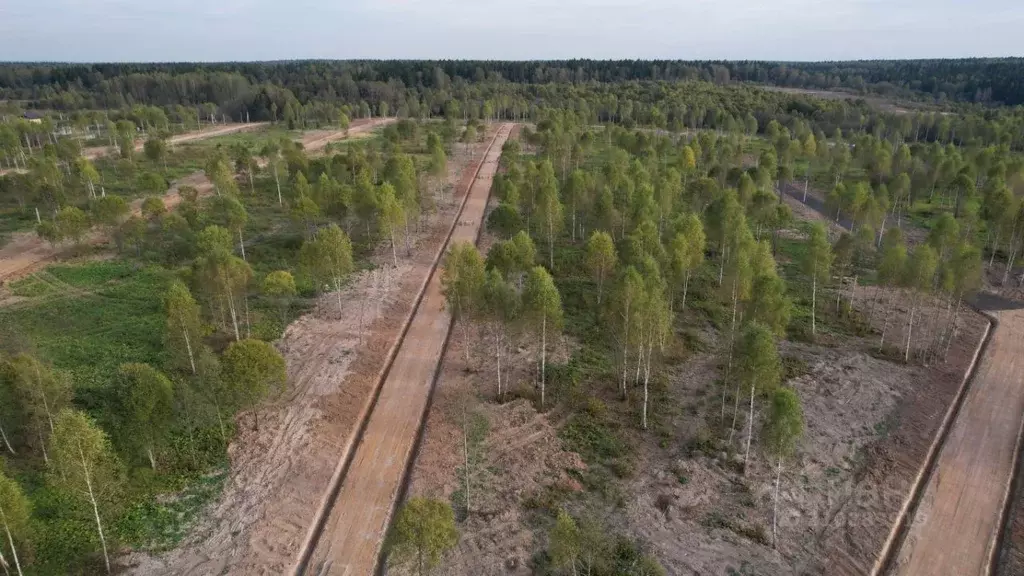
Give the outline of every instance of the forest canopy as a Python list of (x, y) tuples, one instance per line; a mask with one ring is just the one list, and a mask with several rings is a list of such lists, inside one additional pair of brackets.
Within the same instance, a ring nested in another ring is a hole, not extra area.
[(0, 64), (0, 100), (25, 101), (30, 107), (69, 110), (89, 108), (117, 108), (139, 104), (165, 106), (213, 103), (224, 107), (262, 97), (267, 108), (275, 90), (286, 90), (302, 104), (315, 100), (370, 101), (390, 100), (394, 107), (397, 94), (411, 88), (418, 92), (445, 91), (466, 83), (501, 82), (524, 84), (702, 80), (719, 84), (756, 83), (792, 88), (848, 91), (861, 95), (876, 95), (926, 101), (1016, 105), (1024, 102), (1024, 58), (978, 58), (974, 59), (810, 62), (634, 60), (490, 61), (298, 61), (240, 63), (120, 63), (98, 64), (26, 63)]

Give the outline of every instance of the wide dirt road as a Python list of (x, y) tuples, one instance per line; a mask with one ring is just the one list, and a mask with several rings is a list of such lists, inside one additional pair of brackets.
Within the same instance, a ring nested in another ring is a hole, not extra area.
[(397, 121), (396, 117), (382, 117), (367, 119), (357, 119), (352, 121), (348, 130), (316, 130), (305, 133), (299, 141), (303, 145), (303, 149), (308, 153), (320, 151), (332, 142), (349, 138), (357, 138), (368, 133), (377, 128)]
[[(269, 125), (267, 122), (252, 122), (254, 123), (231, 124), (216, 126), (173, 136), (168, 139), (168, 143), (172, 145), (211, 138), (244, 131), (259, 129)], [(115, 150), (115, 147), (107, 146), (85, 148), (82, 152), (82, 156), (88, 159), (95, 159)], [(144, 146), (144, 140), (136, 140), (135, 151), (142, 151)]]
[(988, 574), (1014, 463), (1024, 404), (1024, 310), (1005, 310), (993, 313), (998, 319), (987, 350), (980, 362), (959, 414), (941, 451), (893, 570), (895, 574), (919, 576), (959, 576)]
[[(373, 574), (381, 547), (426, 409), (451, 325), (441, 288), (439, 268), (432, 275), (405, 338), (381, 389), (379, 398), (355, 453), (310, 559), (307, 572), (321, 575), (357, 576)], [(502, 146), (512, 130), (512, 124), (503, 124), (488, 152), (450, 241), (477, 242), (492, 181), (497, 169)]]

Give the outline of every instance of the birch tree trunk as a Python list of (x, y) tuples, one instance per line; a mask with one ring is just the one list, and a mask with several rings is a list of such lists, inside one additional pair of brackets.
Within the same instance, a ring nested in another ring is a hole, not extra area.
[[(23, 576), (22, 569), (13, 538), (6, 516), (2, 507), (0, 507), (0, 519), (3, 523), (5, 531), (12, 554), (16, 569), (19, 576)], [(4, 561), (5, 573), (9, 573), (7, 571), (6, 561)], [(0, 555), (0, 561), (4, 558)]]
[(748, 421), (748, 435), (746, 440), (746, 444), (744, 462), (744, 475), (746, 475), (749, 461), (749, 455), (752, 437), (752, 431), (755, 393), (756, 385), (752, 383), (750, 397)]
[(103, 552), (107, 573), (110, 574), (111, 572), (110, 562), (107, 549), (106, 542), (100, 517), (90, 474), (89, 473), (88, 465), (81, 447), (79, 445), (79, 451), (84, 471), (84, 476), (86, 481), (89, 498), (92, 506), (99, 536)]
[(11, 446), (3, 428), (0, 424), (0, 439), (2, 439), (6, 448), (12, 455), (16, 454), (15, 450)]
[(780, 480), (782, 465), (782, 459), (780, 455), (778, 462), (774, 493), (773, 514), (772, 528), (773, 540), (773, 548), (777, 547), (777, 521), (778, 499)]
[(543, 409), (545, 401), (545, 390), (546, 380), (545, 376), (546, 368), (546, 313), (542, 317), (542, 335), (541, 358), (541, 408)]
[(906, 343), (905, 354), (905, 362), (909, 362), (909, 358), (913, 325), (913, 321), (916, 309), (916, 302), (917, 298), (915, 296), (912, 302), (911, 311), (909, 318), (908, 325), (908, 331)]

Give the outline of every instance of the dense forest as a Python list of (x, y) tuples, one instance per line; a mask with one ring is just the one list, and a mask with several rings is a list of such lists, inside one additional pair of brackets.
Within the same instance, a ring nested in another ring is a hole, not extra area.
[(26, 101), (33, 107), (69, 110), (87, 108), (118, 108), (127, 104), (170, 105), (192, 105), (210, 102), (226, 107), (265, 86), (288, 90), (304, 105), (314, 99), (394, 100), (396, 93), (410, 88), (423, 95), (467, 83), (558, 84), (614, 83), (636, 81), (685, 81), (702, 80), (719, 84), (754, 83), (805, 89), (845, 90), (861, 95), (873, 94), (926, 101), (1016, 105), (1024, 102), (1024, 58), (983, 59), (828, 62), (676, 61), (606, 61), (584, 60), (527, 62), (480, 61), (312, 61), (204, 64), (186, 63), (150, 64), (0, 64), (0, 99)]

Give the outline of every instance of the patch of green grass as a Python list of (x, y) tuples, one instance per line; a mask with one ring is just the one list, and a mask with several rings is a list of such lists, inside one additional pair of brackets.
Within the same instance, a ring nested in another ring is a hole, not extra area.
[(0, 308), (0, 324), (30, 340), (39, 356), (61, 369), (71, 372), (78, 403), (87, 409), (97, 407), (94, 393), (102, 393), (108, 388), (110, 375), (124, 362), (144, 362), (160, 366), (164, 323), (162, 299), (170, 276), (170, 272), (154, 267), (138, 267), (130, 262), (108, 261), (72, 266), (50, 266), (45, 273), (53, 277), (54, 282), (45, 287), (26, 281), (17, 284), (17, 290), (24, 291), (30, 298), (14, 307)]

